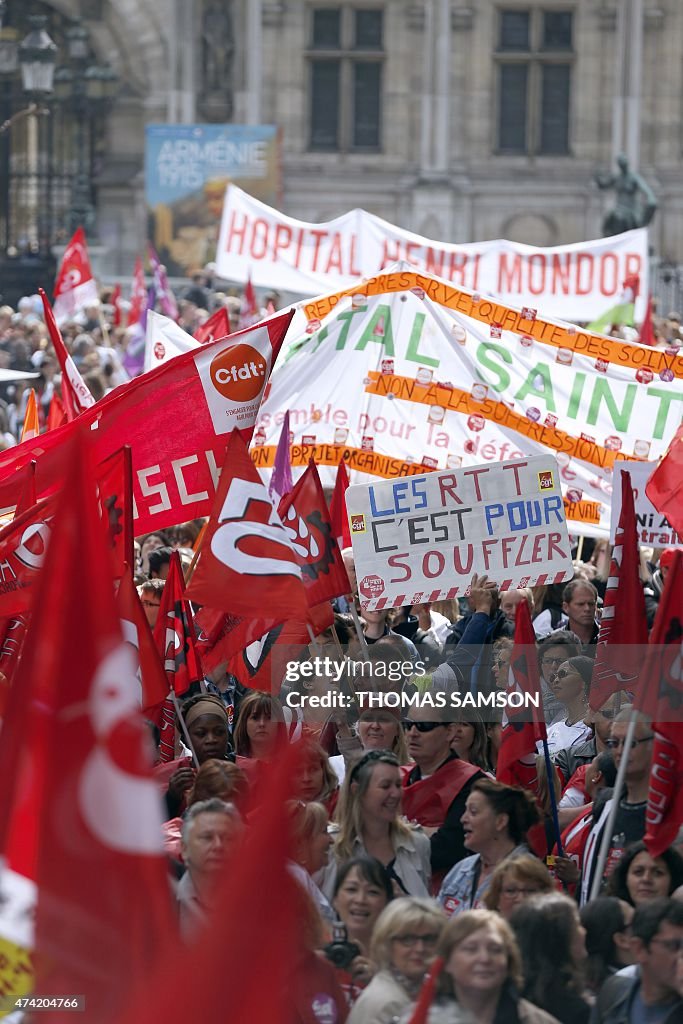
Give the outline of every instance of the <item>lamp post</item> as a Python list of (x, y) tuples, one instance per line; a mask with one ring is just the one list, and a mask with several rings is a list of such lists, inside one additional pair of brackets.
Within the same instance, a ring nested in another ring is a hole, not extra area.
[(94, 118), (103, 114), (115, 95), (118, 79), (113, 70), (107, 65), (99, 65), (91, 61), (87, 29), (77, 21), (66, 30), (68, 63), (56, 71), (54, 81), (55, 99), (73, 112), (75, 121), (75, 173), (73, 179), (69, 228), (72, 233), (81, 225), (88, 235), (94, 229), (95, 211), (93, 201), (91, 175), (92, 123)]

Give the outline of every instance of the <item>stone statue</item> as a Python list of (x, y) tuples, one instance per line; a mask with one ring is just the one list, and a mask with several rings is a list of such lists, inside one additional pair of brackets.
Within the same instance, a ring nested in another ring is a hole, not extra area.
[(645, 180), (637, 173), (630, 171), (628, 160), (624, 153), (617, 156), (618, 173), (610, 175), (599, 173), (595, 175), (595, 182), (601, 190), (614, 188), (616, 195), (615, 207), (607, 213), (602, 226), (604, 236), (610, 236), (636, 228), (647, 226), (652, 220), (658, 205), (657, 201), (652, 190)]
[(211, 0), (205, 6), (202, 21), (202, 54), (203, 90), (205, 94), (219, 93), (230, 94), (232, 89), (232, 69), (235, 45), (230, 4), (225, 0)]

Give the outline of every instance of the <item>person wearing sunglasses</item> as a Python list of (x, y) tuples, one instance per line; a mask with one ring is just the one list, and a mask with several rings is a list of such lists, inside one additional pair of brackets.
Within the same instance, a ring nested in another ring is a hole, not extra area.
[[(627, 754), (624, 747), (633, 709), (628, 705), (618, 713), (613, 721), (607, 746), (613, 754), (617, 772), (623, 757), (627, 757), (624, 791), (619, 802), (602, 880), (604, 885), (626, 846), (643, 839), (645, 834), (645, 818), (650, 778), (654, 736), (650, 720), (640, 713), (636, 713), (636, 725), (630, 749)], [(581, 906), (586, 905), (591, 892), (603, 833), (607, 825), (613, 798), (605, 801), (589, 834), (585, 848), (581, 888)]]
[(661, 898), (644, 903), (636, 909), (631, 925), (631, 951), (636, 963), (636, 969), (629, 968), (606, 980), (599, 994), (592, 1020), (597, 1024), (640, 1024), (645, 1021), (660, 1024), (679, 1024), (683, 1019), (683, 1001), (677, 987), (677, 975), (683, 952), (683, 904), (671, 899)]
[(569, 749), (592, 738), (592, 727), (587, 723), (588, 709), (587, 704), (594, 664), (593, 660), (585, 656), (571, 657), (562, 663), (552, 677), (551, 687), (556, 698), (564, 708), (563, 713), (548, 727), (547, 734), (548, 748), (551, 754), (560, 749)]
[(569, 748), (563, 748), (555, 751), (552, 756), (553, 761), (565, 780), (567, 780), (565, 789), (573, 785), (573, 777), (578, 769), (589, 764), (597, 755), (608, 751), (607, 742), (610, 738), (611, 726), (620, 710), (631, 703), (626, 692), (619, 692), (610, 696), (598, 711), (590, 709), (585, 720), (593, 726), (594, 733), (590, 738)]
[(378, 972), (353, 1006), (347, 1024), (391, 1024), (416, 998), (433, 960), (446, 919), (439, 907), (431, 900), (425, 898), (403, 897), (392, 901), (381, 913), (374, 930), (369, 955), (378, 968)]
[(564, 708), (561, 702), (555, 695), (551, 685), (553, 677), (562, 663), (580, 654), (580, 646), (576, 637), (568, 631), (561, 629), (537, 643), (537, 653), (545, 721), (548, 726), (563, 712)]
[(467, 855), (461, 821), (467, 798), (475, 781), (486, 776), (477, 766), (463, 761), (451, 750), (456, 731), (453, 712), (446, 708), (411, 707), (406, 718), (402, 722), (409, 753), (415, 764), (403, 769), (403, 810), (408, 819), (416, 821), (426, 829), (431, 837), (431, 864), (434, 881), (440, 882), (446, 872)]

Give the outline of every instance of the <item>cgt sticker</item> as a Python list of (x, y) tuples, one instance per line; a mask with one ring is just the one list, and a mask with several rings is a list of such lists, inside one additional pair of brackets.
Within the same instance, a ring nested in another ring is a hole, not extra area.
[(549, 470), (538, 473), (539, 489), (541, 491), (549, 490), (554, 488), (554, 479), (552, 471)]
[(351, 534), (357, 534), (364, 533), (366, 530), (365, 518), (364, 513), (350, 516), (350, 530)]

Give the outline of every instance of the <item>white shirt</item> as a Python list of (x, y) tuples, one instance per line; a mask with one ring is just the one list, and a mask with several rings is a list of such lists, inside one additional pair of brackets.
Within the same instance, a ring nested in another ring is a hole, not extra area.
[[(562, 749), (568, 749), (591, 738), (593, 734), (590, 726), (585, 724), (582, 720), (570, 725), (563, 719), (557, 719), (547, 728), (547, 735), (548, 747), (551, 754)], [(543, 752), (541, 743), (539, 752)]]

